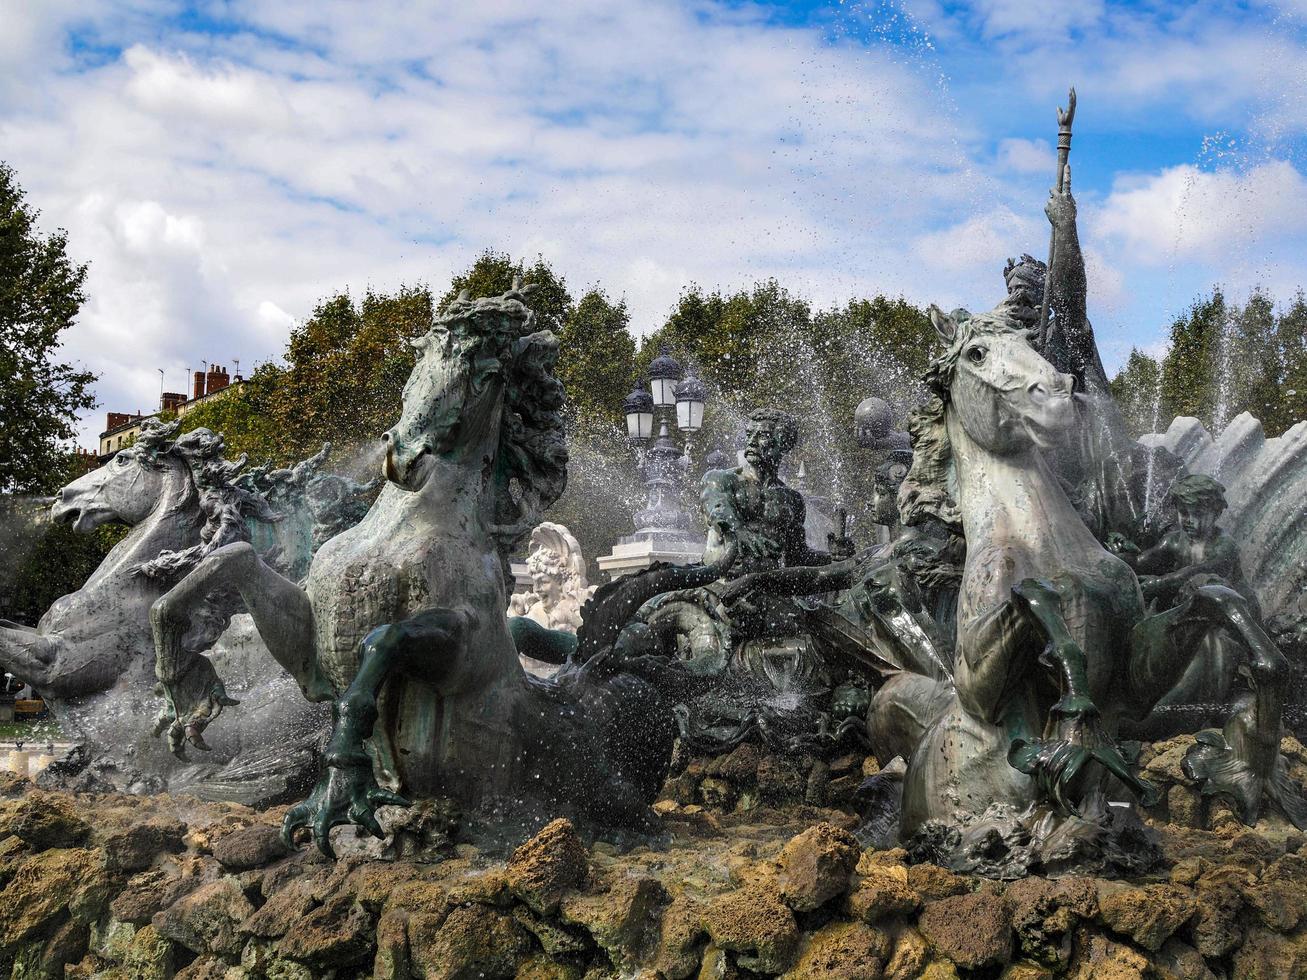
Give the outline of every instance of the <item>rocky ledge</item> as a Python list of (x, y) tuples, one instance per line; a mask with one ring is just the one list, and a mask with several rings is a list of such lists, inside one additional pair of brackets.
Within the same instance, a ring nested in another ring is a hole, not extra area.
[(903, 849), (863, 849), (851, 832), (858, 818), (827, 805), (875, 767), (874, 760), (849, 760), (818, 768), (777, 764), (745, 750), (728, 759), (686, 763), (657, 808), (665, 830), (660, 839), (622, 846), (583, 840), (567, 820), (555, 820), (507, 855), (452, 841), (453, 818), (434, 803), (388, 813), (388, 842), (338, 837), (339, 862), (283, 847), (276, 832), (282, 813), (175, 797), (55, 793), (15, 778), (0, 784), (0, 972), (13, 977), (192, 978), (537, 978), (928, 977), (1259, 978), (1307, 977), (1307, 836), (1275, 822), (1254, 833), (1218, 814), (1214, 830), (1174, 793), (1175, 824), (1155, 817), (1165, 865), (1148, 880), (1111, 881), (1085, 877), (1032, 878), (1006, 883), (958, 875), (932, 864), (911, 864)]

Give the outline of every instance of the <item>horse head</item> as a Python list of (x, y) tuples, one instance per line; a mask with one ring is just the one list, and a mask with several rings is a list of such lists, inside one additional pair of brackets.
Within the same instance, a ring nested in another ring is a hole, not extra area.
[(539, 514), (561, 495), (566, 481), (567, 454), (561, 412), (565, 392), (555, 374), (559, 346), (552, 331), (537, 328), (536, 315), (525, 303), (533, 288), (515, 280), (511, 289), (500, 296), (469, 299), (466, 289), (447, 306), (428, 333), (412, 342), (420, 355), (404, 389), (401, 420), (382, 436), (385, 479), (406, 491), (420, 491), (440, 462), (474, 466), (488, 477), (494, 493), (491, 521), (502, 550), (521, 540), (539, 520)]
[(1030, 343), (1028, 331), (1014, 319), (998, 311), (974, 316), (950, 315), (933, 306), (929, 309), (932, 322), (947, 350), (932, 363), (926, 382), (954, 413), (967, 435), (979, 446), (997, 455), (1009, 455), (1031, 449), (1050, 449), (1077, 418), (1073, 400), (1074, 376), (1058, 372)]
[(168, 451), (172, 447), (167, 441), (177, 428), (176, 423), (166, 425), (150, 420), (146, 424), (134, 445), (117, 452), (109, 462), (66, 485), (58, 494), (51, 510), (52, 520), (71, 524), (76, 531), (86, 533), (106, 523), (115, 522), (135, 527), (161, 506), (183, 507), (198, 506), (195, 486), (186, 462)]
[(519, 332), (515, 328), (533, 318), (518, 295), (508, 301), (483, 299), (470, 301), (465, 289), (440, 315), (429, 332), (409, 342), (418, 352), (417, 361), (403, 389), (403, 408), (400, 420), (381, 436), (384, 451), (383, 474), (387, 480), (410, 492), (422, 489), (435, 459), (450, 458), (476, 440), (474, 433), (485, 433), (497, 419), (503, 393), (503, 364), (505, 348)]

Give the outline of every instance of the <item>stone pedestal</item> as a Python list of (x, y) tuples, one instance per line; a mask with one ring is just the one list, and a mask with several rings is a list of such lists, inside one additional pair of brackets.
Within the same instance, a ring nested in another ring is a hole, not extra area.
[(597, 562), (602, 572), (611, 580), (649, 567), (657, 562), (666, 562), (678, 565), (696, 564), (703, 559), (704, 540), (669, 534), (638, 533), (621, 539), (610, 554), (598, 557)]

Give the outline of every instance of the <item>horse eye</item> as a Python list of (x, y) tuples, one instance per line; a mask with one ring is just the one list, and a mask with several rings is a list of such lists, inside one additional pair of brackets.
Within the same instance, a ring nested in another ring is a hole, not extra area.
[(985, 348), (981, 347), (973, 347), (968, 350), (967, 355), (970, 361), (977, 364), (983, 362), (987, 352)]

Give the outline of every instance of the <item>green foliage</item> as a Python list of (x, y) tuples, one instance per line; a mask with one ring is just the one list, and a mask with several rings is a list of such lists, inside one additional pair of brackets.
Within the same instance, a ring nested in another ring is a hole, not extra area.
[(569, 313), (559, 333), (560, 351), (558, 374), (567, 391), (569, 403), (579, 416), (590, 416), (623, 425), (621, 403), (635, 381), (636, 343), (628, 328), (629, 319), (624, 300), (613, 305), (602, 291), (593, 289), (586, 293)]
[(1275, 437), (1307, 415), (1307, 303), (1300, 292), (1287, 309), (1277, 312), (1273, 298), (1258, 290), (1242, 305), (1229, 301), (1219, 287), (1209, 296), (1198, 300), (1170, 326), (1170, 348), (1159, 362), (1135, 350), (1112, 382), (1112, 391), (1121, 406), (1132, 434), (1138, 435), (1166, 425), (1176, 416), (1195, 416), (1214, 434), (1241, 412), (1250, 412), (1260, 420), (1268, 437)]
[(75, 532), (68, 524), (42, 523), (21, 546), (11, 542), (7, 561), (0, 568), (0, 618), (35, 627), (41, 616), (59, 597), (79, 590), (115, 545), (125, 537), (129, 529), (122, 525), (105, 525), (88, 534)]
[(61, 442), (73, 438), (77, 414), (96, 405), (90, 388), (95, 376), (56, 359), (62, 334), (72, 325), (84, 299), (83, 286), (88, 269), (68, 258), (66, 233), (61, 230), (43, 237), (35, 226), (40, 213), (28, 205), (12, 170), (0, 163), (0, 380), (0, 493), (49, 493), (58, 488)]
[(548, 262), (539, 255), (530, 267), (522, 260), (514, 260), (508, 255), (486, 250), (477, 259), (467, 273), (455, 277), (447, 291), (440, 298), (437, 308), (443, 310), (463, 289), (467, 289), (471, 297), (500, 295), (510, 289), (516, 276), (523, 282), (536, 287), (527, 304), (541, 319), (540, 327), (557, 330), (568, 319), (574, 304), (563, 279), (555, 274)]
[(1160, 387), (1161, 366), (1155, 359), (1133, 348), (1126, 364), (1110, 382), (1111, 392), (1121, 409), (1128, 431), (1134, 437), (1153, 431), (1157, 426), (1167, 424), (1160, 419)]
[[(181, 416), (180, 432), (186, 432), (203, 427), (223, 434), (229, 456), (234, 457), (246, 452), (255, 461), (282, 460), (282, 441), (275, 422), (277, 401), (280, 394), (279, 386), (285, 374), (284, 369), (271, 364), (262, 364), (241, 385), (233, 387), (220, 397), (208, 399)], [(161, 413), (160, 420), (167, 421), (174, 417), (172, 413)]]

